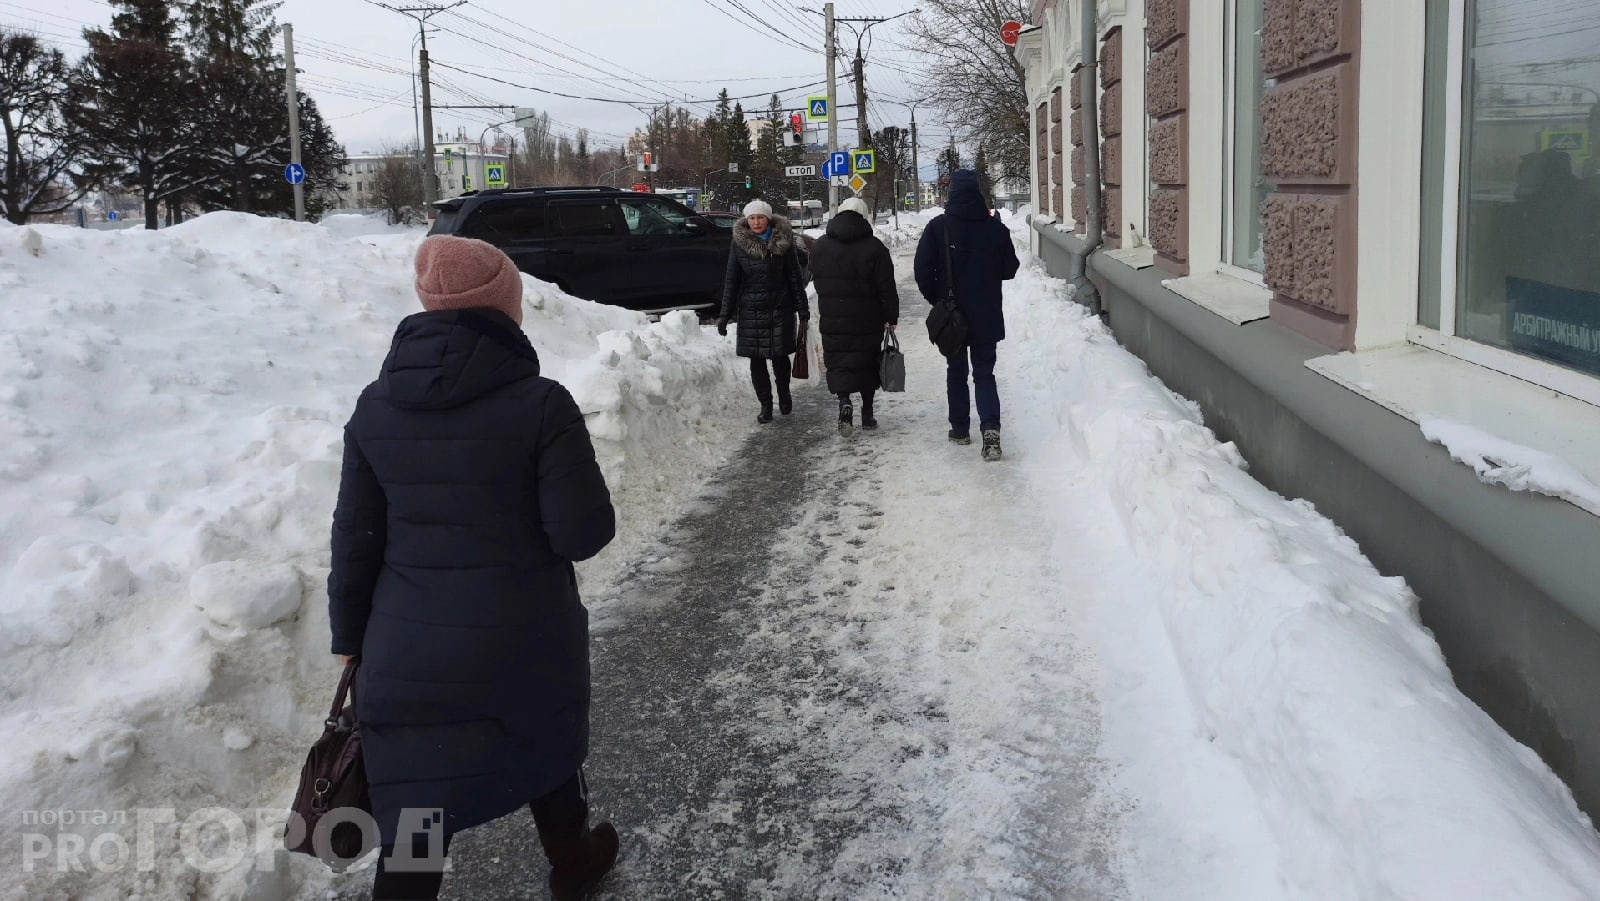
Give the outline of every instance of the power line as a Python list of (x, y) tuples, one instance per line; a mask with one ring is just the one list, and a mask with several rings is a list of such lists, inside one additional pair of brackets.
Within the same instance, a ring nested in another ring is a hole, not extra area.
[[(614, 98), (593, 97), (577, 95), (522, 84), (436, 61), (434, 65), (522, 90), (527, 90), (562, 97), (568, 99), (636, 106), (638, 101)], [(730, 96), (725, 99), (734, 100), (765, 98), (774, 94), (781, 95), (820, 86), (823, 82), (818, 81), (806, 84), (746, 95)], [(720, 102), (721, 98), (676, 100), (669, 98), (670, 102), (688, 105), (713, 104)]]
[(703, 0), (701, 1), (725, 17), (756, 33), (808, 52), (820, 52), (813, 48), (802, 44), (776, 29), (759, 17), (740, 6), (748, 15), (765, 25), (767, 30), (763, 30), (740, 18), (721, 6), (714, 0)]

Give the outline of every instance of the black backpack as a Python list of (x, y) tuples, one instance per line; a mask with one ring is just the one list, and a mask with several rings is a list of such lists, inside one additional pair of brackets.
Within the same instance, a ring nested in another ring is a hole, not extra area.
[(947, 214), (944, 218), (944, 270), (943, 274), (946, 285), (945, 297), (935, 303), (926, 320), (930, 340), (944, 356), (949, 357), (962, 353), (967, 343), (970, 329), (969, 324), (956, 299), (954, 270), (952, 261), (953, 235), (953, 221)]

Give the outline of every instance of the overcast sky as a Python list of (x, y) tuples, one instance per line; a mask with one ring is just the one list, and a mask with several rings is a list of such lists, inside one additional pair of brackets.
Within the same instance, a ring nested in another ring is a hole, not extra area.
[[(820, 1), (736, 0), (475, 0), (433, 18), (428, 40), (434, 67), (434, 104), (502, 104), (546, 110), (565, 134), (587, 127), (601, 146), (617, 144), (645, 119), (638, 106), (715, 97), (724, 86), (734, 95), (760, 95), (744, 104), (763, 108), (768, 95), (777, 90), (788, 105), (800, 106), (808, 94), (823, 94), (822, 18)], [(366, 0), (285, 0), (277, 17), (294, 25), (300, 87), (314, 96), (349, 152), (363, 152), (412, 139), (416, 131), (413, 102), (416, 21)], [(909, 110), (890, 101), (912, 99), (922, 55), (907, 49), (903, 34), (894, 22), (872, 28), (868, 70), (870, 128), (909, 124)], [(102, 0), (0, 0), (0, 23), (32, 30), (77, 56), (82, 51), (81, 28), (108, 24), (112, 9)], [(511, 111), (438, 109), (435, 114), (436, 131), (467, 130), (475, 141), (486, 125), (512, 117)], [(914, 0), (836, 0), (839, 17), (887, 17), (914, 7)], [(926, 109), (918, 114), (925, 165), (949, 135)], [(845, 110), (840, 142), (854, 140), (854, 110)], [(624, 101), (612, 103), (556, 97), (533, 89)], [(853, 55), (856, 38), (841, 26), (841, 50)], [(846, 57), (840, 64), (841, 95), (850, 64)], [(690, 104), (699, 116), (710, 110), (707, 104)], [(396, 0), (390, 6), (424, 5)]]

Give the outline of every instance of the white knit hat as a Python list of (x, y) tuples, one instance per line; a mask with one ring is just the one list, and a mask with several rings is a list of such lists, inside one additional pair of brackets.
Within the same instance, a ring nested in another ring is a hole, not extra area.
[(852, 197), (839, 204), (838, 212), (853, 212), (858, 214), (865, 218), (870, 218), (870, 212), (864, 200), (858, 197)]
[(770, 218), (772, 214), (772, 208), (768, 203), (759, 199), (751, 201), (744, 206), (742, 213), (744, 217), (749, 217), (755, 215), (763, 216)]

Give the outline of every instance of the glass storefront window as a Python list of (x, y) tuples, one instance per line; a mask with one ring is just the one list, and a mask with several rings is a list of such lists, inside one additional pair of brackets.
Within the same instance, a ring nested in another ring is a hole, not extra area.
[(1600, 50), (1600, 3), (1570, 3), (1547, 0), (1468, 0), (1467, 31), (1463, 44), (1462, 145), (1455, 332), (1458, 336), (1600, 375), (1600, 157)]
[(1261, 273), (1266, 269), (1263, 237), (1262, 206), (1272, 189), (1262, 174), (1261, 121), (1262, 98), (1272, 83), (1264, 77), (1261, 42), (1264, 0), (1237, 0), (1233, 4), (1232, 30), (1234, 71), (1232, 167), (1231, 182), (1231, 230), (1227, 258), (1231, 265)]

